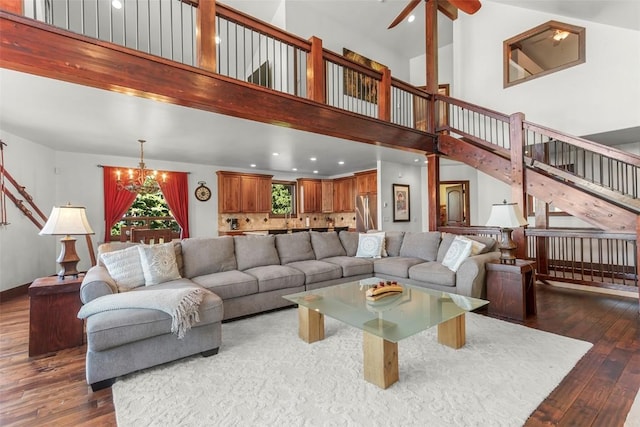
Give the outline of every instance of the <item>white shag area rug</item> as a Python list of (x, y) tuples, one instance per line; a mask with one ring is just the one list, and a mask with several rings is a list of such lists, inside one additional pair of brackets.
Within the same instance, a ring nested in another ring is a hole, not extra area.
[(466, 346), (456, 351), (437, 343), (436, 327), (401, 341), (398, 345), (400, 380), (385, 390), (363, 380), (362, 331), (325, 316), (326, 339), (312, 344), (304, 343), (297, 335), (298, 321), (296, 309), (288, 309), (223, 324), (223, 344), (218, 355), (207, 358), (195, 356), (129, 375), (118, 380), (112, 387), (118, 426), (439, 426), (520, 426), (590, 348), (593, 344), (470, 313), (466, 315)]
[(640, 427), (640, 391), (638, 391), (631, 408), (627, 415), (624, 427)]

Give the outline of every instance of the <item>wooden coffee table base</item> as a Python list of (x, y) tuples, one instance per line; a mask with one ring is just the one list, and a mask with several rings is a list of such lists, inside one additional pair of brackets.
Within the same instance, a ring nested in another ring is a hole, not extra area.
[[(365, 380), (383, 389), (387, 388), (399, 380), (398, 355), (398, 344), (387, 340), (363, 330), (363, 363)], [(309, 344), (324, 339), (324, 315), (318, 312), (299, 305), (298, 309), (299, 321), (299, 337)], [(464, 313), (459, 316), (442, 323), (438, 325), (438, 343), (457, 349), (465, 345), (466, 336), (465, 325), (465, 317)]]

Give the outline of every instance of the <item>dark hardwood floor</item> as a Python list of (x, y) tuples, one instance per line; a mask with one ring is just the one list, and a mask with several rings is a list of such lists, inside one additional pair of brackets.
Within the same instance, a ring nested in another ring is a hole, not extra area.
[[(566, 336), (592, 342), (594, 346), (530, 417), (526, 426), (622, 426), (640, 384), (640, 321), (637, 299), (603, 295), (558, 288), (537, 284), (538, 315), (525, 321), (528, 326)], [(25, 294), (0, 303), (0, 426), (105, 426), (116, 425), (111, 389), (92, 393), (84, 378), (84, 346), (66, 350), (36, 358), (28, 358), (28, 298)]]

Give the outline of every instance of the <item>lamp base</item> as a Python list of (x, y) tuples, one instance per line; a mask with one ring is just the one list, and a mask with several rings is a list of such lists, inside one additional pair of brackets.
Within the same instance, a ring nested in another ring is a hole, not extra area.
[(70, 236), (67, 236), (60, 240), (61, 244), (61, 251), (57, 261), (60, 265), (61, 269), (58, 273), (58, 277), (63, 281), (65, 276), (70, 276), (77, 278), (79, 274), (77, 269), (77, 265), (80, 260), (77, 254), (75, 246), (76, 239)]
[(516, 250), (517, 246), (511, 237), (513, 229), (504, 228), (501, 229), (502, 235), (502, 240), (500, 244), (499, 249), (501, 253), (500, 262), (503, 264), (516, 264)]

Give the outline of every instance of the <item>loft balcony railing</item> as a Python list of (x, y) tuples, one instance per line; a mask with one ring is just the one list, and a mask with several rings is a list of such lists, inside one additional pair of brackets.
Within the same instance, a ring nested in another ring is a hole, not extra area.
[[(427, 132), (429, 94), (390, 76), (389, 69), (379, 71), (322, 48), (320, 39), (306, 40), (219, 3), (215, 3), (215, 34), (204, 31), (198, 0), (122, 0), (122, 9), (114, 9), (109, 1), (83, 0), (25, 0), (23, 12), (26, 16), (60, 28), (188, 65), (201, 68), (201, 57), (206, 55), (216, 68), (203, 67), (222, 75), (277, 91), (323, 103), (329, 106)], [(321, 66), (317, 67), (310, 58), (313, 48), (321, 53)], [(213, 43), (205, 43), (197, 38), (213, 36)], [(215, 53), (204, 51), (202, 46), (214, 46)]]

